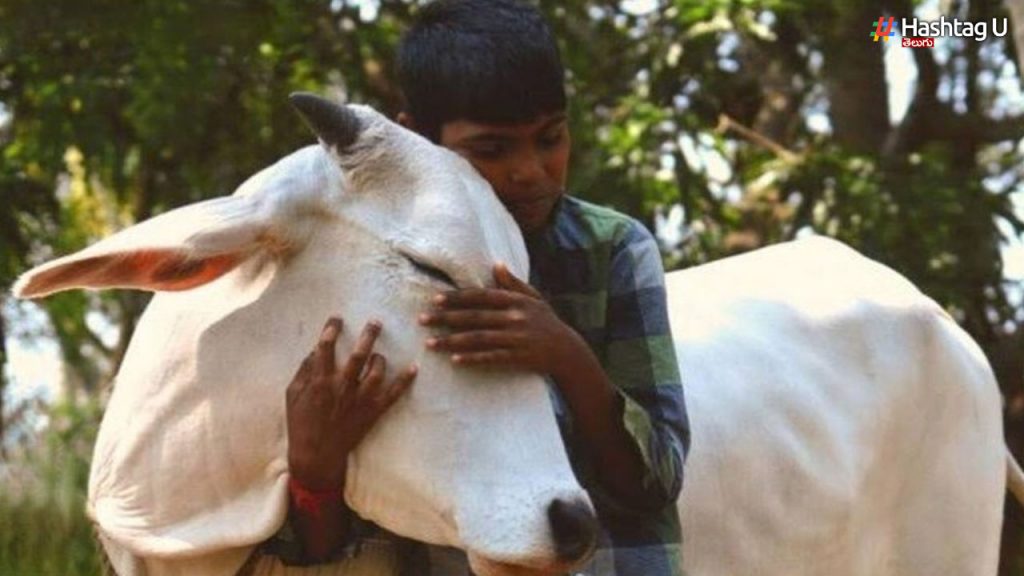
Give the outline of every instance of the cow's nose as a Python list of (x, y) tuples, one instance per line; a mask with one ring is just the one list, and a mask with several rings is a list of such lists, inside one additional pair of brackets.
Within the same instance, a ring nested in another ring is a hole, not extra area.
[(554, 538), (557, 556), (560, 561), (568, 563), (575, 563), (586, 558), (595, 549), (597, 534), (597, 520), (590, 506), (581, 500), (566, 501), (559, 499), (553, 499), (548, 508), (548, 515)]

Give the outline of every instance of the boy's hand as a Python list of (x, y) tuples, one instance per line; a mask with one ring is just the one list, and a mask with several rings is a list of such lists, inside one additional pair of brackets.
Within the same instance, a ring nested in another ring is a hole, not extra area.
[(540, 294), (530, 286), (517, 278), (501, 263), (494, 267), (494, 275), (498, 287), (494, 289), (467, 289), (443, 293), (435, 297), (433, 309), (420, 315), (419, 321), (422, 325), (449, 328), (449, 334), (435, 336), (427, 340), (427, 346), (433, 350), (450, 353), (453, 362), (464, 365), (517, 368), (545, 374), (555, 374), (561, 354), (576, 336), (575, 332), (560, 320)]
[(335, 345), (342, 328), (342, 320), (330, 317), (325, 325), (317, 345), (301, 365), (287, 389), (288, 458), (290, 475), (302, 485), (313, 490), (341, 489), (345, 479), (347, 456), (359, 443), (383, 413), (408, 389), (416, 375), (415, 367), (408, 368), (385, 384), (385, 359), (371, 350), (382, 327), (377, 323), (367, 323), (352, 353), (340, 367), (335, 364)]

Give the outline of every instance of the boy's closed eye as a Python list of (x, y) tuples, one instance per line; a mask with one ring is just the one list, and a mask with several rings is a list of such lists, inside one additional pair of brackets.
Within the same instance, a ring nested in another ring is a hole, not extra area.
[(565, 125), (562, 124), (542, 133), (538, 139), (538, 143), (542, 148), (546, 148), (548, 149), (557, 147), (562, 141), (565, 134)]
[(496, 140), (484, 140), (471, 143), (462, 147), (471, 158), (485, 160), (494, 160), (503, 157), (508, 151), (510, 147), (507, 143)]

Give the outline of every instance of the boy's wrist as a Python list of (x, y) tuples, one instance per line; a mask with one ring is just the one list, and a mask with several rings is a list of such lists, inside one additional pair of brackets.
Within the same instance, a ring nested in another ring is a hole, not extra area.
[(349, 532), (350, 515), (344, 501), (344, 497), (342, 488), (319, 490), (314, 490), (304, 485), (294, 477), (290, 477), (288, 483), (289, 513), (294, 519), (294, 525), (301, 547), (301, 565), (311, 565), (328, 561), (338, 550)]
[(326, 513), (335, 509), (343, 503), (342, 488), (314, 489), (308, 487), (294, 477), (290, 477), (288, 484), (289, 497), (295, 509), (308, 516), (319, 517)]
[(580, 334), (569, 326), (563, 324), (563, 335), (552, 345), (551, 365), (548, 372), (560, 385), (576, 372), (581, 362), (586, 362), (591, 350)]
[[(312, 492), (343, 491), (347, 472), (347, 464), (329, 466), (311, 459), (291, 458), (289, 462), (290, 476), (290, 482), (293, 481)], [(345, 462), (346, 458), (342, 457), (338, 461)], [(300, 464), (307, 461), (307, 465)]]

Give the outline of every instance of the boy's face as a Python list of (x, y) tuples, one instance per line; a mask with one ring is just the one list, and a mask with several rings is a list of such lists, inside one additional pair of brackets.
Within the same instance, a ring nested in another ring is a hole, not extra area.
[(463, 120), (445, 123), (441, 129), (440, 144), (466, 158), (489, 183), (524, 232), (535, 231), (544, 226), (565, 186), (571, 145), (566, 113), (556, 112), (542, 115), (530, 122), (522, 124), (486, 124)]

